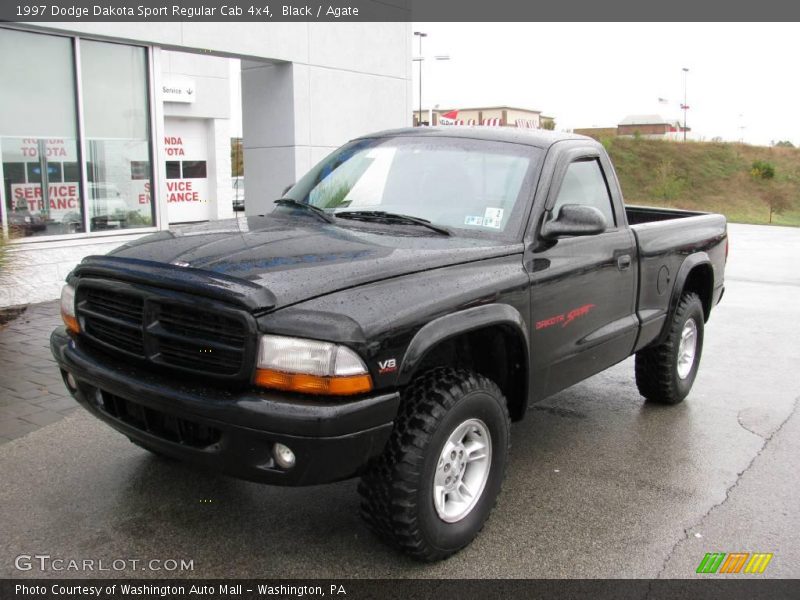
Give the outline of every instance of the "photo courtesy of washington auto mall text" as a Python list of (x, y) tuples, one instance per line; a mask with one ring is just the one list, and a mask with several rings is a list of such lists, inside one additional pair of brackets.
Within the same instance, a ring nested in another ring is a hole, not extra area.
[(353, 598), (358, 599), (800, 599), (800, 379), (797, 374), (800, 327), (800, 80), (790, 68), (800, 37), (800, 6), (778, 0), (668, 3), (517, 0), (224, 0), (13, 0), (0, 5), (0, 600)]

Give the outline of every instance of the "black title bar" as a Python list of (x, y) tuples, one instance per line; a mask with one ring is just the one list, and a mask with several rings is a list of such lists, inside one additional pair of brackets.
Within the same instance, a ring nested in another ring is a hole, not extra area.
[(744, 0), (671, 0), (667, 2), (640, 0), (572, 0), (568, 2), (545, 0), (332, 0), (325, 2), (311, 1), (233, 0), (144, 0), (1, 0), (0, 5), (0, 21), (18, 21), (34, 23), (88, 21), (175, 22), (207, 21), (218, 22), (334, 22), (339, 21), (362, 22), (553, 22), (558, 21), (581, 22), (641, 21), (732, 22), (800, 21), (800, 3), (783, 0), (762, 0), (756, 3)]

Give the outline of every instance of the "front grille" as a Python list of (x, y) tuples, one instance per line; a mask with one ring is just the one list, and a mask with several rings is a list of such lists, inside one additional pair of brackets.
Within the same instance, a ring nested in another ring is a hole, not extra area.
[(131, 295), (125, 295), (108, 290), (93, 288), (86, 289), (86, 299), (89, 308), (101, 314), (124, 319), (134, 324), (140, 323), (142, 319), (143, 315), (144, 302), (142, 297)]
[(234, 346), (242, 346), (245, 342), (245, 333), (242, 329), (241, 321), (222, 315), (210, 313), (203, 314), (200, 320), (193, 314), (187, 314), (184, 308), (171, 305), (163, 305), (160, 310), (159, 319), (160, 324), (167, 330), (178, 335), (189, 337), (206, 338), (215, 339)]
[(162, 340), (159, 345), (160, 355), (160, 361), (179, 366), (196, 369), (199, 364), (216, 373), (223, 373), (234, 374), (238, 372), (241, 366), (241, 354), (234, 350), (215, 348), (198, 343), (188, 342), (182, 342), (178, 343), (167, 340)]
[(106, 392), (101, 392), (102, 398), (102, 404), (99, 408), (109, 416), (127, 425), (165, 440), (194, 448), (205, 448), (218, 442), (221, 437), (221, 430), (159, 411)]
[(144, 357), (142, 326), (144, 305), (143, 297), (115, 293), (108, 290), (95, 288), (87, 288), (84, 292), (81, 305), (81, 312), (84, 318), (84, 328), (87, 334), (93, 337), (128, 353)]
[(127, 283), (90, 280), (79, 282), (76, 293), (76, 308), (82, 330), (89, 339), (114, 352), (144, 360), (163, 366), (206, 376), (245, 379), (249, 374), (248, 365), (253, 365), (254, 343), (249, 331), (247, 313), (216, 302), (199, 302), (174, 293), (135, 286)]

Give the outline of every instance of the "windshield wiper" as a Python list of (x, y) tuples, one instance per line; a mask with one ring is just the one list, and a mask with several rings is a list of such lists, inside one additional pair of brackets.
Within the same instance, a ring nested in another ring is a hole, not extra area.
[(425, 219), (408, 215), (401, 214), (382, 211), (345, 211), (336, 213), (336, 217), (341, 218), (388, 223), (393, 223), (422, 226), (443, 235), (449, 236), (453, 234), (447, 229), (441, 226), (435, 225)]
[(301, 209), (306, 210), (317, 216), (328, 223), (333, 223), (334, 221), (333, 217), (318, 207), (289, 198), (281, 198), (273, 202), (280, 206), (288, 206)]

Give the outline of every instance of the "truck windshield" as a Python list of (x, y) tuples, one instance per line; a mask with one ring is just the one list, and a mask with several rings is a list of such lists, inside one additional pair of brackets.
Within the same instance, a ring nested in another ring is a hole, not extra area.
[(532, 174), (541, 152), (538, 148), (518, 144), (461, 138), (433, 137), (397, 137), (358, 140), (344, 146), (322, 161), (286, 193), (285, 197), (320, 208), (331, 214), (358, 211), (392, 213), (420, 218), (463, 235), (498, 237), (517, 236), (521, 227)]

